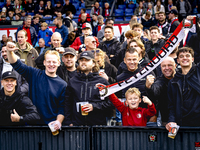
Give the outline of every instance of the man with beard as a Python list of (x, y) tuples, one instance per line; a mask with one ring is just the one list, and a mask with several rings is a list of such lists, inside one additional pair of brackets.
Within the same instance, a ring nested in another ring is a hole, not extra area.
[(45, 58), (44, 62), (45, 70), (42, 70), (30, 67), (24, 64), (19, 61), (13, 51), (17, 48), (16, 47), (14, 43), (9, 42), (6, 47), (7, 51), (8, 59), (11, 64), (16, 71), (24, 77), (29, 84), (29, 97), (32, 101), (35, 106), (36, 106), (41, 118), (40, 122), (38, 122), (38, 124), (42, 124), (55, 123), (54, 127), (56, 131), (57, 130), (60, 129), (62, 123), (64, 119), (64, 99), (67, 83), (60, 78), (60, 77), (56, 75), (56, 72), (59, 65), (60, 67), (60, 57), (58, 52), (56, 51), (52, 51), (50, 50), (45, 53)]
[(31, 26), (31, 18), (27, 17), (24, 19), (24, 25), (20, 26), (17, 30), (16, 35), (16, 42), (18, 41), (18, 37), (17, 36), (19, 31), (21, 30), (25, 30), (27, 33), (27, 42), (34, 46), (35, 46), (35, 45), (37, 41), (37, 36), (35, 28)]
[(67, 47), (68, 45), (67, 41), (68, 37), (68, 29), (65, 25), (64, 26), (62, 22), (64, 21), (62, 19), (57, 17), (56, 19), (55, 17), (54, 23), (57, 28), (56, 27), (55, 32), (59, 32), (61, 34), (62, 40), (61, 44), (63, 47)]
[(161, 67), (162, 75), (155, 80), (155, 77), (151, 75), (148, 75), (146, 79), (146, 91), (150, 99), (153, 99), (158, 101), (158, 111), (160, 111), (162, 123), (161, 125), (164, 126), (167, 124), (169, 118), (168, 101), (168, 94), (167, 90), (169, 81), (173, 78), (176, 72), (175, 69), (176, 69), (176, 65), (174, 60), (172, 57), (168, 57), (161, 63)]
[(160, 31), (160, 34), (164, 36), (166, 36), (168, 33), (169, 24), (168, 23), (166, 20), (166, 14), (163, 12), (159, 12), (159, 21), (157, 25)]
[[(90, 51), (85, 51), (80, 54), (80, 57), (78, 61), (79, 62), (79, 66), (77, 67), (78, 73), (73, 77), (69, 80), (68, 85), (66, 90), (65, 105), (65, 121), (66, 125), (75, 126), (88, 125), (92, 126), (93, 125), (106, 125), (106, 115), (111, 107), (112, 105), (110, 101), (106, 98), (103, 100), (100, 99), (100, 96), (98, 88), (96, 86), (97, 83), (101, 83), (105, 85), (109, 84), (107, 80), (103, 78), (98, 75), (99, 68), (95, 60), (94, 61), (94, 56), (92, 52)], [(81, 102), (85, 102), (81, 104)]]
[(32, 67), (36, 67), (35, 61), (38, 56), (38, 53), (36, 49), (34, 48), (33, 47), (30, 43), (26, 42), (28, 38), (27, 36), (27, 32), (24, 30), (20, 30), (17, 34), (18, 41), (16, 47), (17, 45), (18, 50), (14, 52), (20, 57), (20, 59), (23, 61), (25, 61), (25, 64)]
[[(28, 94), (28, 90), (29, 90), (27, 81), (19, 74), (15, 71), (11, 65), (8, 60), (7, 54), (6, 45), (3, 45), (1, 52), (2, 58), (0, 58), (0, 81), (2, 78), (3, 73), (7, 72), (8, 71), (13, 71), (15, 73), (17, 81), (18, 86), (23, 93)], [(2, 88), (0, 84), (0, 89)]]
[(65, 48), (65, 52), (62, 55), (62, 59), (63, 65), (59, 67), (57, 71), (57, 75), (59, 76), (68, 83), (69, 79), (70, 79), (77, 74), (76, 67), (77, 56), (76, 52), (73, 48), (69, 47), (67, 48)]

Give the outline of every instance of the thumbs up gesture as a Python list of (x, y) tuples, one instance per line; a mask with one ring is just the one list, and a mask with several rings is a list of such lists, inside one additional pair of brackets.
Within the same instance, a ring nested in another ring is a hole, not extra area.
[(11, 114), (11, 121), (14, 122), (19, 122), (20, 121), (20, 117), (16, 111), (17, 110), (13, 109), (14, 114)]

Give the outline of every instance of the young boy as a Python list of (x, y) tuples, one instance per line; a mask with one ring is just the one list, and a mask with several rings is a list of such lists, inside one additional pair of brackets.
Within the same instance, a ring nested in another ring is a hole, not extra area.
[(124, 103), (119, 100), (115, 94), (111, 94), (109, 97), (110, 100), (117, 109), (121, 112), (122, 116), (122, 122), (123, 126), (146, 126), (147, 121), (148, 119), (156, 114), (156, 110), (154, 104), (145, 96), (143, 96), (143, 102), (148, 104), (148, 108), (144, 108), (138, 107), (140, 102), (141, 102), (141, 97), (140, 99), (141, 94), (138, 88), (129, 88), (126, 92), (125, 94), (126, 100)]
[(45, 46), (46, 46), (50, 47), (51, 45), (51, 37), (53, 33), (48, 27), (48, 24), (45, 22), (44, 21), (41, 25), (41, 29), (38, 34), (38, 41), (39, 43), (39, 39), (42, 38), (45, 40)]

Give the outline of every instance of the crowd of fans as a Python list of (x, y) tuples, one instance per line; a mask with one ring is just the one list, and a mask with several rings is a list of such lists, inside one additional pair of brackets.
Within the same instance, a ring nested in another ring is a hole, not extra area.
[[(54, 129), (58, 130), (62, 124), (71, 126), (92, 125), (154, 126), (165, 126), (168, 130), (172, 122), (182, 126), (200, 126), (200, 102), (198, 98), (200, 95), (199, 61), (200, 53), (200, 22), (198, 17), (196, 17), (196, 33), (188, 33), (185, 41), (181, 41), (179, 45), (173, 51), (157, 68), (141, 79), (129, 86), (116, 93), (109, 96), (102, 100), (99, 91), (104, 86), (125, 80), (134, 75), (147, 65), (160, 50), (170, 36), (176, 29), (184, 17), (191, 21), (195, 18), (190, 15), (195, 8), (199, 9), (198, 2), (192, 4), (187, 0), (180, 0), (176, 1), (168, 0), (168, 3), (158, 0), (156, 3), (150, 0), (138, 2), (138, 6), (128, 25), (119, 40), (114, 36), (114, 21), (109, 15), (109, 3), (105, 3), (105, 7), (102, 10), (98, 2), (93, 3), (90, 14), (86, 13), (86, 9), (82, 7), (78, 22), (73, 21), (73, 16), (76, 12), (75, 7), (67, 0), (64, 2), (57, 1), (55, 7), (51, 6), (51, 1), (40, 1), (38, 7), (36, 2), (31, 0), (27, 1), (21, 1), (15, 0), (13, 6), (10, 0), (7, 0), (1, 12), (1, 24), (10, 23), (13, 19), (17, 25), (20, 25), (17, 30), (15, 40), (11, 37), (2, 36), (1, 44), (0, 75), (1, 84), (0, 99), (0, 115), (2, 119), (1, 125), (26, 125), (55, 123)], [(51, 31), (42, 16), (50, 17), (54, 17), (54, 23), (56, 27), (55, 32)], [(137, 1), (125, 1), (122, 2), (126, 4), (135, 4)], [(34, 16), (26, 15), (26, 13), (34, 13)], [(104, 24), (104, 17), (106, 20)]]

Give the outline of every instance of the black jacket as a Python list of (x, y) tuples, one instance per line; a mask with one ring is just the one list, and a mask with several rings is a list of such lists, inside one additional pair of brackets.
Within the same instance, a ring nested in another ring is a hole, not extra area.
[[(90, 74), (86, 75), (83, 73), (78, 72), (77, 75), (70, 79), (66, 90), (65, 106), (65, 124), (70, 125), (68, 124), (79, 125), (77, 126), (84, 125), (106, 125), (106, 117), (110, 108), (112, 107), (112, 105), (108, 98), (105, 98), (105, 100), (101, 100), (98, 88), (96, 86), (97, 83), (101, 83), (105, 85), (109, 84), (106, 80), (98, 75), (98, 73), (88, 73)], [(86, 101), (93, 105), (93, 111), (89, 112), (87, 116), (83, 116), (82, 117), (80, 107), (78, 113), (76, 103), (78, 102), (82, 102)]]
[(61, 78), (68, 83), (69, 79), (70, 79), (77, 74), (77, 70), (76, 70), (72, 72), (68, 71), (65, 66), (59, 66), (57, 70), (57, 73), (56, 74)]
[[(190, 15), (191, 11), (192, 13), (192, 8), (190, 2), (187, 0), (182, 0), (185, 1), (185, 6), (186, 14), (189, 15)], [(179, 13), (180, 11), (180, 0), (178, 0), (176, 4), (176, 6)]]
[[(98, 47), (99, 48), (105, 52), (106, 52), (106, 53), (110, 59), (111, 64), (115, 65), (116, 59), (119, 52), (121, 48), (121, 43), (115, 38), (113, 38), (112, 42), (107, 48), (106, 42), (107, 44), (107, 41), (101, 42)], [(115, 55), (115, 56), (111, 58), (110, 55)]]
[(168, 84), (170, 80), (164, 77), (166, 76), (162, 75), (161, 76), (157, 78), (153, 84), (152, 84), (150, 89), (149, 89), (145, 87), (146, 89), (147, 95), (149, 99), (153, 100), (153, 102), (156, 106), (157, 103), (158, 105), (157, 107), (160, 112), (161, 112), (161, 116), (162, 122), (168, 122), (169, 115), (168, 104), (168, 95), (167, 91), (168, 87)]
[(196, 65), (198, 66), (193, 65), (189, 72), (185, 75), (182, 74), (181, 71), (176, 72), (175, 76), (174, 78), (170, 80), (168, 87), (169, 108), (169, 122), (175, 122), (179, 125), (184, 126), (200, 126), (200, 75), (200, 64)]
[(155, 25), (162, 28), (162, 35), (165, 36), (168, 34), (169, 23), (166, 21), (165, 20), (164, 24), (160, 24), (159, 22)]
[(108, 82), (111, 84), (116, 82), (117, 70), (117, 68), (113, 65), (109, 63), (106, 61), (105, 62), (105, 68), (101, 68), (99, 69), (104, 69), (105, 71), (105, 72), (109, 78)]
[[(35, 124), (38, 119), (39, 121), (40, 117), (35, 106), (32, 103), (32, 102), (28, 96), (26, 96), (23, 92), (22, 94), (20, 90), (17, 85), (15, 93), (11, 96), (6, 96), (4, 92), (4, 87), (0, 92), (0, 116), (1, 120), (0, 125), (25, 125), (26, 123), (31, 124)], [(13, 110), (14, 108), (19, 115), (19, 116), (23, 116), (23, 120), (19, 120), (21, 121), (16, 123), (11, 121), (10, 116), (12, 112), (13, 114)]]
[(68, 4), (70, 5), (66, 5), (66, 3), (63, 7), (62, 12), (64, 15), (67, 11), (71, 11), (74, 16), (76, 14), (76, 10), (75, 6), (71, 3)]
[(170, 28), (170, 29), (169, 33), (173, 33), (179, 25), (181, 23), (178, 21), (174, 21)]
[[(29, 90), (29, 86), (26, 80), (24, 80), (26, 79), (22, 77), (18, 72), (13, 69), (12, 71), (16, 74), (17, 79), (17, 83), (20, 88), (21, 92), (22, 92), (28, 95)], [(3, 65), (4, 61), (3, 63), (3, 58), (0, 58), (0, 80), (1, 82), (2, 78)], [(1, 83), (0, 85), (0, 90), (1, 88)]]

